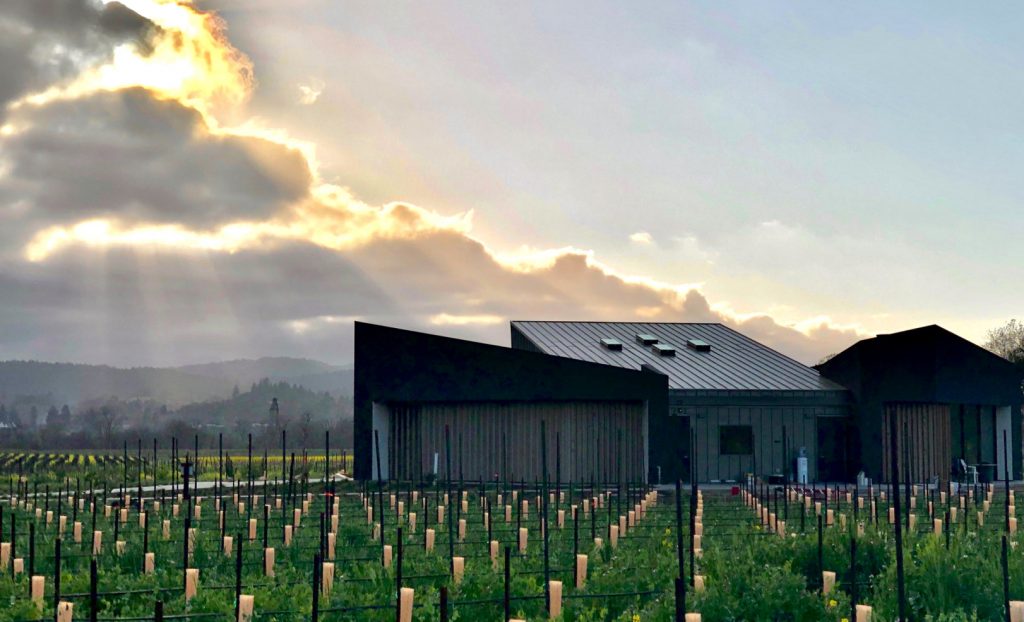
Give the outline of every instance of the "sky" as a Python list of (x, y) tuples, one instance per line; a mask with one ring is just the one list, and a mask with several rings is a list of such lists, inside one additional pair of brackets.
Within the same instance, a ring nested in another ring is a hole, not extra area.
[(508, 344), (508, 319), (721, 321), (807, 364), (867, 336), (937, 323), (978, 342), (1020, 310), (1024, 299), (1024, 220), (1021, 216), (1024, 109), (1024, 9), (1012, 3), (874, 2), (425, 2), (215, 0), (193, 4), (163, 0), (13, 0), (0, 11), (0, 357), (125, 365), (169, 365), (267, 355), (307, 356), (335, 363), (350, 363), (354, 319)]

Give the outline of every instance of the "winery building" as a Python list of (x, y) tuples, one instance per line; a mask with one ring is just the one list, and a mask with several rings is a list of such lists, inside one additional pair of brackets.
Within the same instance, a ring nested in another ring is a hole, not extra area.
[(443, 479), (449, 471), (447, 447), (451, 449), (451, 477), (471, 481), (509, 479), (532, 481), (542, 476), (541, 423), (545, 428), (548, 475), (566, 482), (672, 481), (736, 482), (748, 474), (796, 478), (797, 456), (805, 457), (807, 481), (850, 481), (861, 471), (878, 482), (889, 474), (882, 448), (886, 416), (899, 418), (898, 442), (909, 439), (905, 452), (917, 481), (951, 478), (960, 459), (983, 474), (1005, 471), (1000, 436), (1005, 430), (1013, 474), (1020, 475), (1020, 373), (1014, 366), (940, 327), (929, 327), (861, 341), (817, 369), (802, 364), (722, 324), (513, 321), (509, 348), (357, 322), (355, 328), (355, 466), (357, 478)]

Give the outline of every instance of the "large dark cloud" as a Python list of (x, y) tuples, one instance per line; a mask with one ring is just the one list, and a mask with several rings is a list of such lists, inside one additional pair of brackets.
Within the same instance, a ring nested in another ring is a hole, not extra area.
[(22, 203), (21, 221), (35, 228), (52, 223), (71, 223), (90, 218), (112, 217), (131, 223), (181, 223), (201, 229), (242, 219), (264, 220), (308, 194), (312, 174), (304, 157), (297, 151), (259, 137), (212, 135), (198, 112), (177, 102), (158, 99), (140, 88), (114, 92), (101, 92), (84, 98), (53, 102), (41, 108), (28, 108), (17, 115), (28, 127), (4, 140), (1, 159), (7, 162), (8, 174), (0, 179), (0, 199)]
[(117, 43), (134, 41), (144, 45), (153, 28), (152, 24), (119, 3), (103, 5), (93, 0), (8, 0), (0, 13), (0, 121), (6, 104), (25, 95), (77, 74), (85, 65), (108, 59)]

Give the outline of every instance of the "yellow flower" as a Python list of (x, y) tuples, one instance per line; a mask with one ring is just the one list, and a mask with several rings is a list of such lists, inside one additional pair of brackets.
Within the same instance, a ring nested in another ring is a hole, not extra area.
[(829, 601), (828, 605), (831, 609), (832, 608), (836, 607), (838, 603), (837, 602), (835, 599), (833, 599)]
[(640, 622), (640, 618), (639, 614), (633, 614), (632, 618), (632, 622)]
[(845, 617), (844, 616), (841, 620), (841, 622), (849, 622), (849, 619)]

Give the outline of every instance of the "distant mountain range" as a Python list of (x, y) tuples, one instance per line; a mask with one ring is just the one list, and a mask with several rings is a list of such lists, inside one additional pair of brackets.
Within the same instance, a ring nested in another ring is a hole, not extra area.
[(317, 392), (327, 392), (337, 397), (352, 396), (353, 372), (350, 367), (337, 366), (309, 359), (282, 357), (266, 357), (165, 368), (146, 367), (132, 368), (117, 368), (112, 366), (28, 361), (0, 361), (0, 403), (27, 396), (48, 397), (50, 403), (72, 405), (85, 401), (116, 397), (122, 400), (152, 400), (173, 407), (191, 403), (230, 397), (236, 387), (243, 392), (262, 379), (298, 385)]

